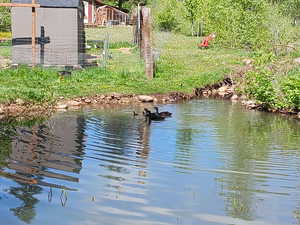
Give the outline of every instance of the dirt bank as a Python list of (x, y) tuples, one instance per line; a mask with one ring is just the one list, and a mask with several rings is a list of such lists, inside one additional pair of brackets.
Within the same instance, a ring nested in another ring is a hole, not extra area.
[(102, 95), (97, 95), (88, 97), (84, 97), (69, 99), (65, 99), (61, 97), (56, 103), (50, 104), (38, 104), (28, 103), (18, 98), (14, 103), (6, 104), (0, 104), (0, 120), (10, 117), (26, 118), (30, 117), (41, 116), (49, 116), (57, 111), (64, 111), (70, 109), (74, 109), (86, 106), (95, 106), (99, 105), (130, 104), (134, 104), (151, 103), (155, 104), (174, 103), (184, 100), (189, 100), (197, 96), (194, 94), (187, 94), (176, 92), (165, 94), (139, 95), (129, 94), (124, 94), (114, 93)]
[[(16, 118), (27, 118), (41, 116), (49, 116), (57, 111), (65, 111), (69, 109), (76, 109), (87, 105), (97, 107), (97, 105), (136, 104), (151, 103), (155, 104), (174, 103), (184, 100), (188, 100), (196, 98), (213, 98), (226, 99), (235, 102), (239, 102), (250, 110), (257, 110), (276, 113), (281, 113), (293, 116), (298, 119), (300, 119), (300, 112), (293, 110), (275, 110), (248, 98), (247, 96), (238, 94), (236, 90), (237, 85), (231, 77), (227, 77), (221, 81), (212, 85), (208, 85), (204, 87), (195, 89), (194, 93), (190, 94), (186, 94), (178, 92), (174, 92), (166, 94), (138, 95), (130, 94), (120, 94), (118, 93), (104, 94), (87, 97), (82, 97), (70, 99), (64, 99), (62, 96), (57, 102), (50, 104), (36, 104), (24, 102), (23, 100), (19, 99), (12, 103), (8, 104), (0, 104), (0, 120), (11, 117)], [(237, 74), (236, 76), (241, 76), (241, 74)]]

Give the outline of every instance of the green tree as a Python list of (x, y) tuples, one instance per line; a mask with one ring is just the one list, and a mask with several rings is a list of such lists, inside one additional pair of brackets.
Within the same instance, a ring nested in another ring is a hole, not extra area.
[(297, 18), (299, 18), (300, 16), (300, 0), (286, 0), (281, 2), (282, 12), (283, 10), (284, 14), (289, 16), (293, 19), (293, 23), (296, 25)]
[(0, 32), (6, 32), (10, 30), (11, 24), (10, 9), (6, 7), (0, 7)]
[(198, 18), (199, 18), (201, 5), (203, 4), (202, 0), (184, 0), (184, 4), (186, 11), (186, 16), (189, 21), (190, 21), (191, 25), (191, 34), (194, 35), (195, 33), (195, 24)]

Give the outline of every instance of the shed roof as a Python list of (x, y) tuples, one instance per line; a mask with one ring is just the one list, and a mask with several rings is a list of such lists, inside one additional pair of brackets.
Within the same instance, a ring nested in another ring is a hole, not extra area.
[(112, 9), (117, 11), (123, 14), (127, 14), (127, 15), (129, 14), (115, 7), (108, 5), (103, 5), (105, 6), (101, 6), (97, 8), (97, 11), (105, 8), (112, 8)]
[[(81, 6), (81, 0), (36, 0), (36, 3), (40, 4), (42, 8), (43, 7), (49, 7), (66, 8), (76, 8)], [(12, 0), (12, 3), (28, 3), (28, 4), (32, 3), (32, 0)]]

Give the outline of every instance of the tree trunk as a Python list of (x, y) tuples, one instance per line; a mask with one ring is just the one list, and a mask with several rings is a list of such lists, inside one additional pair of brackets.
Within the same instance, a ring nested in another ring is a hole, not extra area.
[(194, 36), (194, 21), (192, 21), (191, 28), (191, 35)]

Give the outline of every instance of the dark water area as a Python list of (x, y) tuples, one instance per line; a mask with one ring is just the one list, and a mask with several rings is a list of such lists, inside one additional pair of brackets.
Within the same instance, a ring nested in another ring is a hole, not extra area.
[(132, 111), (143, 110), (137, 107), (120, 107), (101, 109), (85, 109), (81, 111), (56, 114), (48, 120), (37, 123), (7, 124), (0, 124), (0, 224), (7, 225), (29, 224), (40, 225), (158, 225), (184, 224), (189, 225), (217, 225), (221, 224), (248, 225), (267, 225), (300, 224), (300, 123), (296, 120), (278, 115), (246, 110), (240, 105), (233, 105), (228, 101), (208, 100), (194, 100), (187, 103), (164, 105), (159, 109), (173, 112), (173, 117), (161, 122), (154, 122), (149, 125), (140, 117), (133, 118)]

